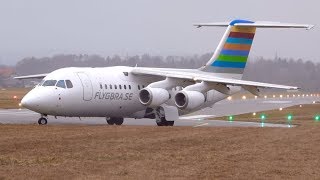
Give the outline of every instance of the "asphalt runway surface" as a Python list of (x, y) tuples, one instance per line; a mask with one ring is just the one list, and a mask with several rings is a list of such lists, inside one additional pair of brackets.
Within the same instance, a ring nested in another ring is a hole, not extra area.
[[(209, 127), (289, 127), (288, 125), (282, 124), (261, 123), (251, 122), (241, 122), (235, 121), (231, 122), (220, 120), (207, 120), (208, 118), (240, 114), (253, 112), (257, 112), (288, 107), (296, 105), (309, 104), (320, 100), (318, 97), (293, 97), (289, 98), (274, 98), (264, 99), (264, 98), (240, 100), (224, 100), (215, 104), (212, 108), (206, 108), (186, 116), (181, 117), (180, 119), (175, 121), (175, 126)], [(39, 114), (25, 109), (16, 109), (4, 110), (0, 110), (0, 124), (36, 124), (40, 116)], [(107, 125), (105, 118), (74, 118), (57, 117), (57, 118), (50, 116), (48, 118), (48, 124), (72, 124), (95, 125)], [(139, 119), (125, 118), (123, 125), (156, 126), (155, 120), (149, 119)]]

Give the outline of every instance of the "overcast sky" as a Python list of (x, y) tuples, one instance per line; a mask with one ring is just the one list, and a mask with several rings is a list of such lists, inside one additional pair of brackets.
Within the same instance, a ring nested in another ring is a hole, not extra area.
[[(154, 55), (187, 55), (200, 54), (214, 51), (225, 29), (221, 28), (204, 28), (198, 29), (192, 26), (193, 23), (204, 22), (229, 21), (236, 18), (255, 20), (301, 23), (320, 24), (319, 9), (320, 4), (319, 0), (240, 0), (217, 1), (211, 0), (0, 0), (0, 64), (13, 64), (25, 57), (36, 56), (34, 57), (50, 56), (56, 54), (98, 54), (104, 56), (117, 54), (124, 55), (133, 55), (147, 53)], [(281, 57), (298, 58), (320, 62), (318, 42), (320, 42), (320, 25), (310, 31), (286, 29), (277, 30), (271, 29), (258, 29), (251, 53), (251, 57), (261, 56), (266, 57), (274, 57), (276, 53)]]

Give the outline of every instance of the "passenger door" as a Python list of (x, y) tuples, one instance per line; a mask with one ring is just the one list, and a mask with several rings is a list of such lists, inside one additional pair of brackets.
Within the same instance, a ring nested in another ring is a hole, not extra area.
[(88, 101), (92, 100), (93, 92), (92, 82), (91, 81), (89, 77), (86, 73), (82, 72), (78, 72), (77, 74), (81, 82), (83, 89), (83, 100)]

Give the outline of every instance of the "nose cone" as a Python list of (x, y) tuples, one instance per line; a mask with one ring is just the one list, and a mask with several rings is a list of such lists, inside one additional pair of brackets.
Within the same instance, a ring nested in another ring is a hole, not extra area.
[(26, 108), (32, 110), (36, 109), (39, 105), (39, 103), (37, 101), (38, 98), (36, 94), (34, 93), (32, 92), (34, 91), (29, 91), (31, 92), (27, 93), (27, 95), (25, 95), (21, 101), (21, 105)]

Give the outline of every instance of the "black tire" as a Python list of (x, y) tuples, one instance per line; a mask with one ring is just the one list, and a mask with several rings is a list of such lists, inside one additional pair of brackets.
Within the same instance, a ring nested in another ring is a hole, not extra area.
[(167, 121), (167, 126), (173, 126), (174, 125), (174, 121)]
[(158, 126), (164, 126), (163, 122), (156, 122)]
[(114, 123), (117, 125), (122, 125), (124, 121), (124, 119), (122, 118), (114, 118)]
[(41, 125), (46, 125), (47, 123), (47, 119), (43, 117), (42, 117), (38, 120), (38, 124)]
[(173, 126), (174, 125), (174, 121), (167, 121), (164, 117), (160, 119), (162, 120), (159, 122), (156, 121), (157, 125), (160, 126)]
[(110, 118), (112, 119), (106, 120), (109, 126), (110, 125), (114, 125), (115, 124), (114, 119)]

